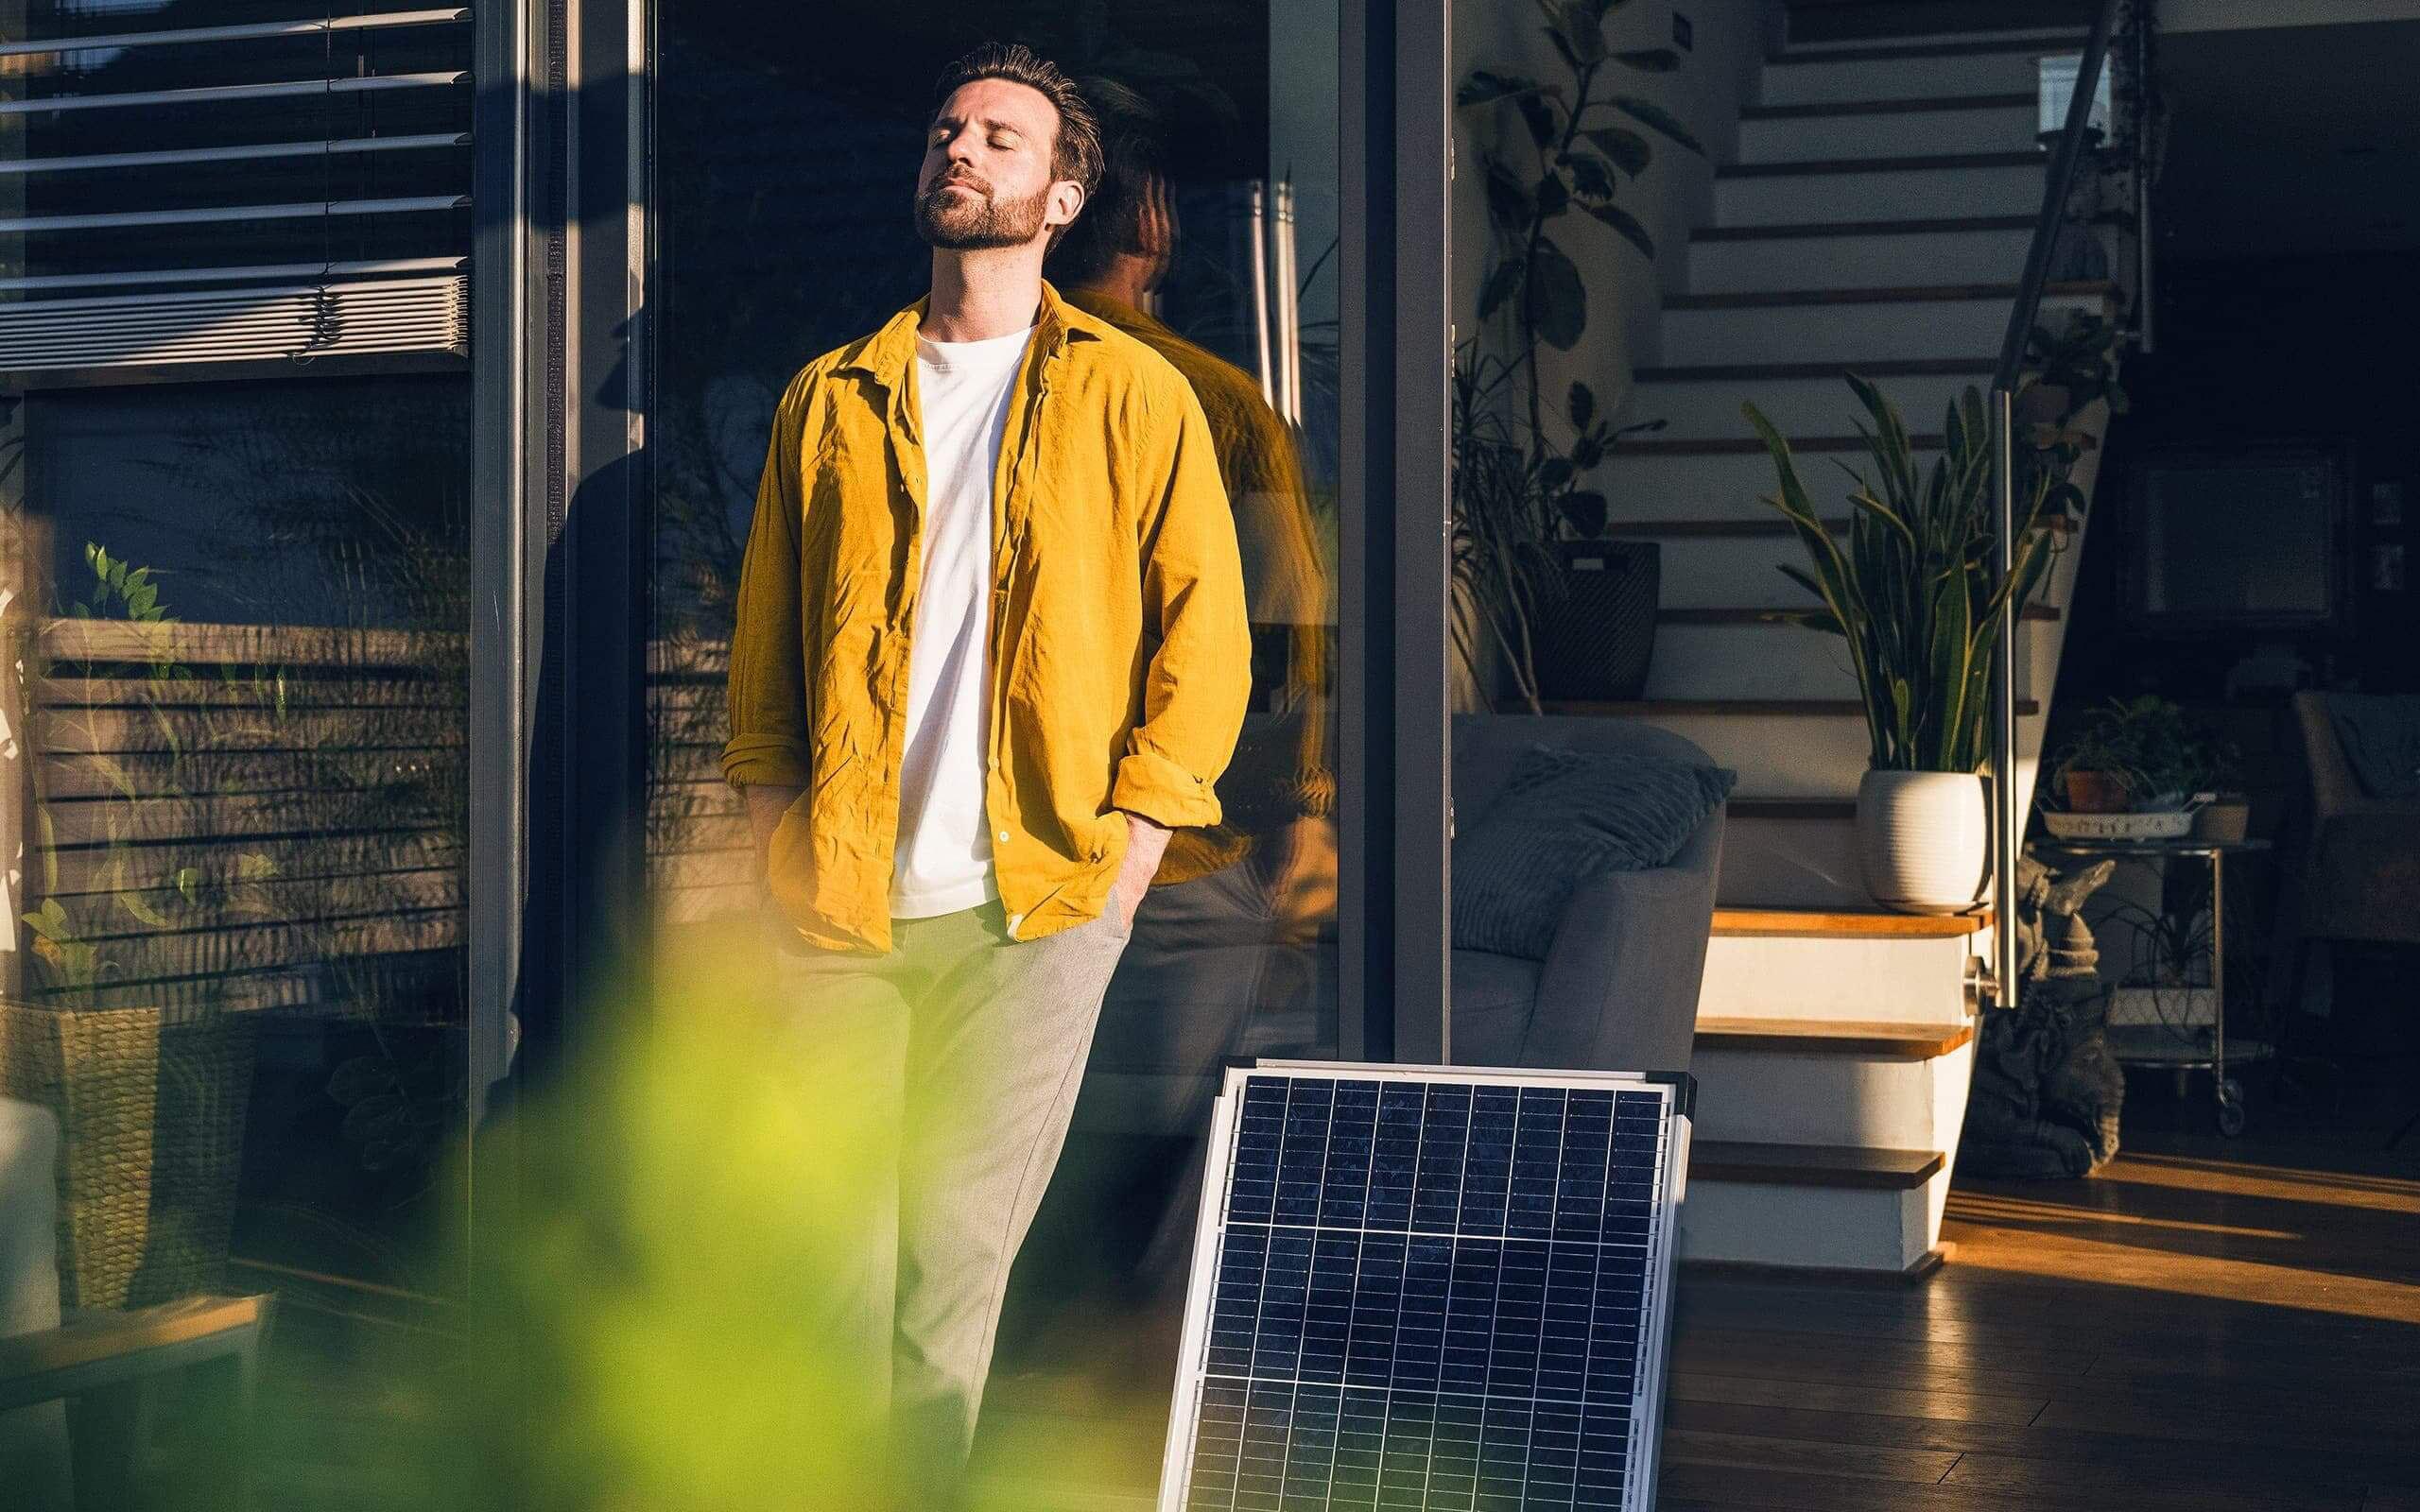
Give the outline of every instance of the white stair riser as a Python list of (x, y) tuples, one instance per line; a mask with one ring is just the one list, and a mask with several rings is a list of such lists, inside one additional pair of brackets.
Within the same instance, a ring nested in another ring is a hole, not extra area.
[(1862, 715), (1838, 714), (1656, 713), (1649, 715), (1649, 722), (1680, 734), (1705, 750), (1716, 764), (1739, 772), (1738, 791), (1768, 797), (1827, 797), (1856, 785), (1870, 763), (1870, 744)]
[[(1708, 699), (1853, 698), (1858, 695), (1845, 643), (1839, 637), (1786, 624), (1659, 625), (1647, 686), (1647, 697)], [(2018, 697), (2030, 697), (2041, 670), (2030, 653), (2018, 661)], [(2020, 627), (2020, 637), (2037, 627)], [(1672, 549), (1667, 546), (1666, 561), (1673, 560)]]
[(1690, 292), (1703, 294), (1754, 292), (1804, 287), (1873, 288), (1940, 283), (2010, 283), (2022, 271), (2031, 232), (2012, 229), (1909, 233), (1896, 235), (1853, 234), (1700, 239), (1690, 245), (1686, 282)]
[[(1996, 351), (2006, 331), (2011, 308), (2008, 299), (1872, 300), (1868, 301), (1668, 309), (1664, 314), (1663, 364), (1680, 366), (1824, 361), (1849, 366), (1861, 362), (1937, 358)], [(2044, 301), (2044, 320), (2053, 331), (2065, 327), (2068, 310), (2100, 307), (2098, 297), (2069, 297)]]
[(1893, 1191), (1692, 1180), (1680, 1212), (1681, 1260), (1893, 1273), (1908, 1270), (1929, 1248), (1928, 1194), (1925, 1190)]
[[(1660, 568), (1660, 607), (1669, 609), (1812, 607), (1816, 599), (1777, 570), (1782, 563), (1803, 568), (1808, 563), (1805, 548), (1794, 535), (1761, 534), (1750, 536), (1668, 536), (1664, 539)], [(2073, 577), (2057, 563), (2035, 595), (2035, 602), (2055, 609), (2064, 609)], [(1817, 507), (1835, 518), (1848, 513), (1843, 489), (1835, 488), (1832, 497), (1815, 494)], [(2031, 669), (2048, 687), (2055, 675), (2055, 645), (2052, 661)], [(1822, 472), (1809, 473), (1802, 458), (1801, 476), (1810, 489), (1822, 487)], [(2020, 666), (2020, 696), (2027, 696), (2028, 669)], [(2020, 634), (2031, 635), (2035, 631), (2021, 627)]]
[(1725, 906), (1819, 909), (1862, 909), (1874, 906), (1862, 879), (1853, 821), (1846, 819), (1782, 819), (1750, 816), (1735, 812), (1727, 818), (1724, 830), (1718, 902)]
[(2006, 152), (2036, 147), (2037, 109), (2031, 102), (2019, 106), (1992, 105), (1915, 112), (1876, 112), (1851, 114), (1744, 120), (1740, 124), (1739, 161), (1748, 163), (1794, 163), (1895, 156), (1916, 151), (1930, 153)]
[[(1816, 60), (1770, 62), (1761, 72), (1760, 103), (1771, 105), (1857, 102), (2031, 92), (2039, 88), (2038, 56), (2056, 56), (2075, 50), (2053, 43), (2039, 49), (1924, 57), (1851, 60), (1820, 60), (1812, 53), (1791, 53)], [(1910, 132), (1909, 142), (1921, 145), (1922, 137)]]
[[(1715, 224), (1726, 228), (2036, 214), (2043, 192), (2043, 168), (2031, 163), (2014, 165), (1901, 168), (1717, 178), (1715, 188)], [(1922, 155), (1925, 147), (1916, 142), (1907, 155)]]
[(1957, 1025), (1965, 1022), (1962, 984), (1973, 937), (1768, 937), (1718, 936), (1710, 939), (1698, 1010), (1701, 1017), (1752, 1017), (1814, 1021), (1873, 1021)]
[[(1742, 410), (1749, 401), (1788, 437), (1852, 435), (1857, 423), (1871, 421), (1842, 375), (1822, 377), (1753, 380), (1644, 381), (1635, 386), (1621, 411), (1624, 421), (1664, 419), (1668, 423), (1657, 438), (1700, 440), (1753, 438), (1755, 434)], [(1970, 385), (1981, 392), (1989, 387), (1988, 372), (1890, 375), (1873, 380), (1912, 430), (1932, 434), (1942, 427), (1947, 405)]]
[[(1761, 451), (1708, 455), (1657, 455), (1625, 452), (1610, 465), (1618, 470), (1623, 511), (1632, 519), (1699, 521), (1771, 521), (1777, 515), (1762, 499), (1777, 490), (1777, 472), (1770, 456)], [(1845, 484), (1845, 477), (1823, 458), (1833, 455), (1853, 460), (1859, 453), (1800, 455), (1799, 474), (1810, 490), (1819, 487), (1824, 472)], [(1928, 451), (1917, 454), (1918, 468), (1927, 471), (1941, 453)], [(1845, 496), (1835, 485), (1824, 498)], [(1820, 471), (1807, 465), (1822, 462)]]
[(1841, 640), (1835, 637), (1789, 626), (1667, 625), (1658, 626), (1647, 690), (1649, 698), (1725, 698), (1855, 697), (1857, 688)]
[(1663, 542), (1659, 606), (1669, 609), (1813, 606), (1816, 600), (1778, 572), (1776, 563), (1803, 564), (1804, 549), (1792, 537), (1777, 536), (1674, 538)]
[[(1646, 717), (1649, 723), (1683, 735), (1706, 751), (1717, 764), (1739, 772), (1738, 791), (1770, 798), (1827, 798), (1853, 791), (1871, 762), (1871, 744), (1863, 713), (1651, 713)], [(2018, 718), (2019, 750), (2039, 750), (2043, 720), (2035, 713)], [(2020, 799), (2031, 794), (2031, 760), (2020, 768)]]
[(1694, 1132), (1703, 1140), (1875, 1148), (1944, 1150), (1953, 1147), (1966, 1092), (1971, 1045), (1929, 1060), (1914, 1061), (1710, 1049), (1702, 1044), (1692, 1055), (1691, 1071), (1699, 1085)]

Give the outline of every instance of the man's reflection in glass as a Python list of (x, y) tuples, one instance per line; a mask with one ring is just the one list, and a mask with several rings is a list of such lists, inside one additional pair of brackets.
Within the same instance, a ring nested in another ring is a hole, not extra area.
[[(1123, 86), (1088, 79), (1083, 86), (1102, 116), (1105, 172), (1092, 200), (1051, 256), (1046, 273), (1069, 301), (1149, 345), (1188, 379), (1206, 414), (1239, 541), (1258, 663), (1283, 674), (1254, 678), (1268, 693), (1252, 713), (1232, 765), (1219, 781), (1224, 823), (1176, 832), (1136, 916), (1133, 936), (1110, 991), (1092, 1065), (1155, 1090), (1149, 1127), (1199, 1135), (1223, 1058), (1236, 1055), (1334, 1053), (1335, 1034), (1314, 967), (1319, 939), (1333, 939), (1337, 895), (1336, 782), (1329, 750), (1328, 587), (1294, 436), (1249, 375), (1149, 313), (1176, 259), (1180, 232), (1165, 146), (1149, 107)], [(1187, 1185), (1164, 1200), (1155, 1229), (1130, 1262), (1131, 1283), (1181, 1286), (1198, 1188)]]

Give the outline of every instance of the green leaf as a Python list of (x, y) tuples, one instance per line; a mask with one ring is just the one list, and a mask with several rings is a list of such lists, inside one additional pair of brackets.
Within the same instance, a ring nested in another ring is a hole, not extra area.
[(1543, 148), (1555, 140), (1559, 129), (1553, 110), (1543, 95), (1531, 94), (1516, 96), (1515, 104), (1536, 146)]
[(1651, 101), (1632, 96), (1618, 96), (1610, 101), (1613, 107), (1667, 137), (1685, 148), (1702, 156), (1705, 155), (1705, 149), (1685, 125), (1662, 107)]
[(1652, 159), (1652, 146), (1637, 132), (1620, 127), (1604, 127), (1586, 129), (1580, 133), (1625, 173), (1634, 178), (1647, 169)]
[(1576, 74), (1582, 72), (1584, 67), (1574, 48), (1571, 41), (1559, 26), (1549, 26), (1541, 28), (1565, 64)]
[(1527, 227), (1534, 213), (1534, 206), (1529, 190), (1501, 163), (1492, 162), (1488, 164), (1486, 190), (1491, 215), (1501, 229), (1521, 230)]
[(1592, 0), (1563, 0), (1561, 28), (1569, 39), (1572, 48), (1583, 64), (1601, 62), (1608, 54), (1603, 35), (1601, 15)]
[(1680, 68), (1681, 59), (1677, 51), (1668, 48), (1651, 48), (1622, 51), (1612, 55), (1619, 61), (1634, 69), (1654, 73), (1669, 73)]
[(1478, 301), (1478, 314), (1482, 319), (1490, 318), (1520, 288), (1526, 266), (1517, 259), (1509, 259), (1494, 268), (1483, 287)]
[(1575, 469), (1569, 459), (1558, 456), (1547, 457), (1541, 465), (1539, 476), (1541, 484), (1549, 490), (1559, 490), (1567, 486), (1572, 480)]
[(1558, 350), (1568, 351), (1577, 345), (1586, 326), (1586, 295), (1583, 281), (1569, 258), (1551, 241), (1541, 237), (1534, 252), (1528, 282), (1530, 319), (1540, 338)]
[(1582, 205), (1588, 214), (1616, 231), (1651, 260), (1655, 254), (1652, 239), (1643, 224), (1619, 207), (1611, 203)]
[(1496, 99), (1540, 92), (1541, 86), (1534, 80), (1516, 75), (1502, 75), (1483, 70), (1473, 70), (1458, 91), (1457, 103), (1464, 106), (1475, 105)]
[(1540, 179), (1533, 190), (1538, 215), (1541, 218), (1549, 218), (1559, 215), (1570, 205), (1570, 195), (1568, 187), (1558, 174), (1550, 172)]
[(1583, 382), (1574, 381), (1570, 386), (1567, 400), (1566, 412), (1574, 428), (1585, 428), (1595, 416), (1596, 401), (1593, 392)]
[(1564, 155), (1560, 161), (1569, 169), (1574, 192), (1584, 198), (1599, 200), (1610, 198), (1615, 194), (1616, 181), (1611, 165), (1594, 153), (1575, 152)]

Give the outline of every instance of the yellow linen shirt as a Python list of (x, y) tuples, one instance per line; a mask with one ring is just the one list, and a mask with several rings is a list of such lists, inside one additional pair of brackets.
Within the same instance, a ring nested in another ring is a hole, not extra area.
[[(1236, 536), (1202, 408), (1184, 377), (1141, 343), (1067, 303), (1045, 282), (1035, 333), (1018, 372), (995, 474), (987, 665), (990, 723), (986, 799), (997, 884), (1015, 938), (1035, 939), (1099, 917), (1124, 858), (1128, 811), (1170, 828), (1214, 825), (1222, 815), (1214, 785), (1234, 753), (1250, 694), (1250, 639)], [(774, 832), (768, 860), (769, 892), (807, 941), (835, 950), (891, 948), (889, 911), (926, 479), (912, 362), (922, 300), (871, 335), (815, 359), (791, 381), (778, 406), (741, 572), (729, 671), (730, 738), (720, 759), (727, 782), (804, 786)]]

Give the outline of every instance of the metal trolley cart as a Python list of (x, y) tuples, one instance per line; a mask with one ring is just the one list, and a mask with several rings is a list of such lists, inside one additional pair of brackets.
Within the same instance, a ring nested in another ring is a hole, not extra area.
[(2231, 1044), (2226, 1031), (2224, 870), (2227, 856), (2269, 850), (2267, 840), (2215, 841), (2187, 838), (2131, 839), (2047, 838), (2034, 841), (2031, 849), (2048, 855), (2090, 859), (2106, 858), (2147, 862), (2203, 861), (2209, 868), (2209, 926), (2206, 936), (2206, 960), (2213, 1008), (2209, 1023), (2112, 1025), (2107, 1034), (2112, 1054), (2124, 1066), (2170, 1069), (2183, 1089), (2191, 1072), (2208, 1071), (2212, 1077), (2218, 1128), (2228, 1137), (2240, 1134), (2245, 1125), (2244, 1091), (2229, 1068), (2270, 1060), (2276, 1049), (2269, 1040), (2238, 1037)]

